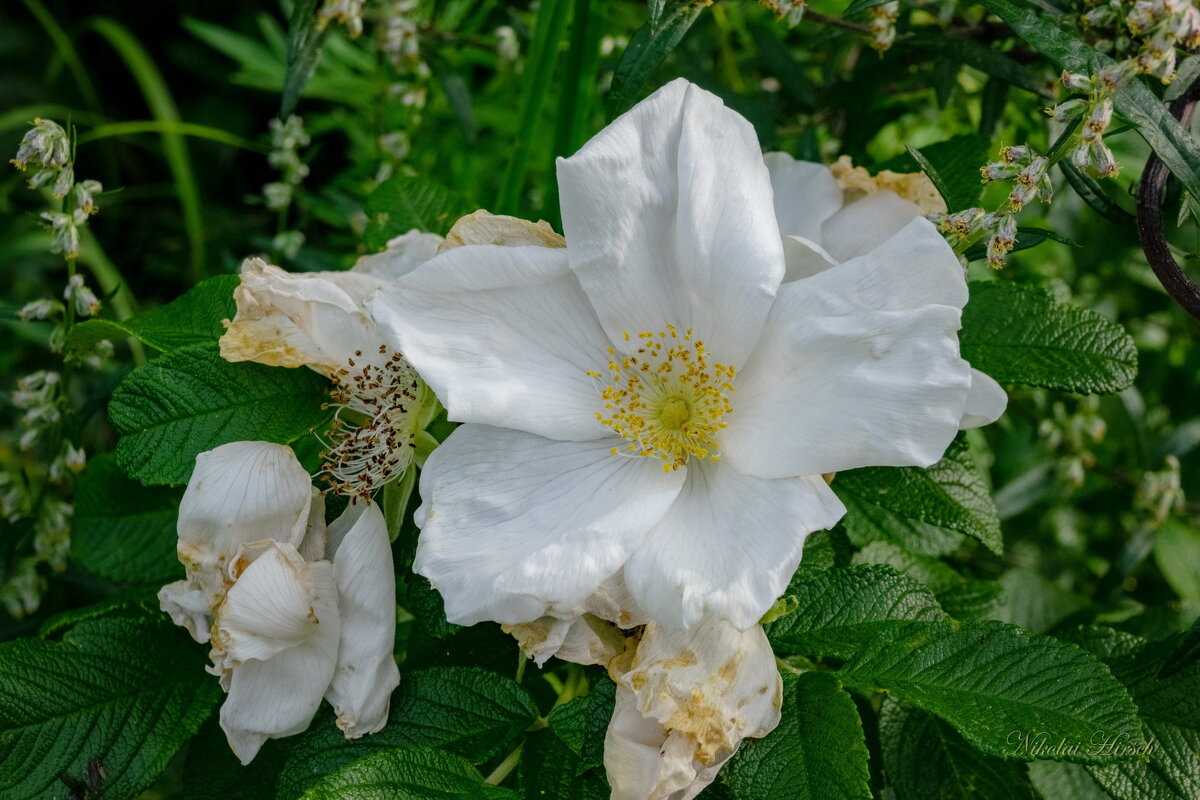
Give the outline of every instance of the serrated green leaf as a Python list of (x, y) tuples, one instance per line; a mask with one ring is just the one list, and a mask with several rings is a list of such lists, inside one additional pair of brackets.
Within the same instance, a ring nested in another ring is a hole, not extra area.
[(764, 738), (746, 740), (730, 763), (724, 769), (726, 782), (737, 800), (825, 800), (830, 797), (851, 800), (869, 800), (872, 796), (869, 785), (868, 753), (858, 712), (853, 700), (842, 688), (836, 678), (827, 673), (809, 672), (799, 676), (788, 673), (783, 674), (782, 718), (778, 727)]
[(1155, 536), (1153, 553), (1157, 564), (1171, 587), (1182, 599), (1200, 602), (1200, 530), (1179, 520), (1172, 519), (1167, 521)]
[(1135, 344), (1123, 327), (1093, 311), (1061, 303), (1043, 291), (1005, 282), (981, 281), (970, 283), (971, 298), (964, 310), (960, 342), (962, 356), (973, 366), (1005, 385), (1023, 385), (1092, 394), (1117, 392), (1131, 385), (1137, 371), (1137, 352)]
[(219, 726), (219, 718), (212, 716), (189, 745), (183, 771), (183, 800), (268, 800), (275, 795), (276, 787), (287, 756), (294, 743), (294, 738), (272, 739), (264, 743), (251, 764), (243, 766), (231, 749), (226, 736)]
[(924, 171), (931, 180), (952, 212), (977, 205), (982, 188), (978, 169), (988, 161), (988, 140), (981, 135), (973, 133), (959, 135), (945, 141), (925, 146), (920, 149), (908, 146), (908, 157), (901, 156), (876, 166), (874, 170), (889, 169), (901, 172)]
[(368, 223), (364, 238), (367, 247), (375, 251), (383, 250), (389, 240), (414, 229), (444, 235), (459, 218), (473, 211), (479, 207), (466, 198), (432, 181), (421, 177), (397, 176), (382, 183), (365, 201), (364, 210), (368, 216)]
[(1089, 605), (1087, 600), (1054, 584), (1036, 572), (1020, 568), (1007, 571), (1000, 580), (1004, 595), (988, 617), (1018, 626), (1034, 633), (1045, 633), (1065, 619)]
[(974, 749), (953, 729), (932, 715), (889, 698), (881, 707), (879, 732), (886, 782), (898, 800), (1033, 800), (1037, 797), (1031, 784), (1024, 764), (988, 756)]
[(993, 621), (967, 623), (917, 622), (899, 624), (891, 634), (877, 636), (848, 661), (840, 672), (847, 684), (885, 692), (936, 715), (956, 728), (970, 744), (987, 754), (1002, 758), (1025, 758), (1013, 747), (1012, 736), (1047, 734), (1052, 743), (1061, 740), (1080, 745), (1077, 750), (1044, 754), (1047, 759), (1101, 764), (1113, 758), (1086, 748), (1098, 732), (1141, 742), (1141, 732), (1129, 694), (1103, 665), (1077, 647)]
[(518, 772), (518, 786), (522, 797), (528, 800), (608, 800), (612, 793), (601, 769), (586, 768), (577, 754), (552, 730), (544, 729), (535, 732), (526, 739)]
[(73, 327), (67, 341), (68, 349), (85, 352), (102, 339), (119, 339), (135, 337), (144, 343), (163, 351), (170, 351), (193, 345), (218, 341), (225, 331), (221, 320), (234, 318), (236, 310), (233, 294), (241, 279), (235, 275), (222, 275), (200, 282), (185, 294), (163, 306), (143, 313), (124, 321), (94, 319), (85, 321)]
[(1072, 164), (1070, 160), (1058, 161), (1058, 165), (1064, 177), (1078, 195), (1095, 211), (1104, 218), (1114, 223), (1126, 225), (1135, 222), (1135, 217), (1117, 204), (1108, 194), (1096, 179), (1082, 172)]
[[(1133, 123), (1138, 131), (1176, 177), (1194, 196), (1200, 196), (1200, 145), (1169, 112), (1167, 108), (1146, 85), (1135, 79), (1126, 82), (1118, 92), (1114, 100), (1115, 110)], [(982, 5), (1008, 23), (1017, 34), (1061, 69), (1091, 75), (1115, 63), (1112, 59), (1087, 45), (1081, 38), (1040, 17), (1029, 7), (1006, 0), (981, 0)]]
[(176, 555), (176, 522), (180, 493), (175, 490), (144, 486), (126, 477), (112, 454), (103, 454), (91, 460), (75, 482), (76, 509), (72, 523), (71, 558), (87, 571), (116, 582), (130, 584), (161, 584), (183, 577), (183, 569)]
[(799, 572), (785, 593), (798, 599), (797, 611), (763, 626), (777, 653), (848, 658), (874, 637), (895, 629), (895, 623), (914, 620), (943, 620), (946, 616), (929, 591), (914, 579), (884, 565), (862, 565), (811, 573)]
[(335, 726), (314, 727), (297, 739), (279, 784), (277, 800), (294, 800), (326, 774), (372, 753), (404, 747), (437, 747), (475, 763), (481, 763), (510, 743), (537, 718), (538, 712), (528, 694), (509, 678), (483, 669), (463, 667), (443, 667), (406, 673), (392, 698), (388, 724), (377, 734), (347, 741)]
[(947, 450), (942, 460), (927, 469), (913, 467), (867, 468), (838, 473), (832, 486), (848, 509), (843, 524), (852, 542), (861, 546), (873, 541), (892, 541), (919, 555), (939, 555), (957, 549), (963, 536), (974, 538), (999, 556), (1003, 547), (998, 514), (986, 484), (972, 462), (965, 439), (959, 437)]
[(1111, 800), (1111, 796), (1104, 792), (1089, 774), (1086, 767), (1075, 764), (1045, 761), (1034, 761), (1029, 764), (1028, 769), (1031, 782), (1042, 797), (1048, 800)]
[(164, 618), (113, 618), (83, 620), (56, 642), (34, 637), (0, 644), (0, 766), (0, 795), (9, 800), (47, 800), (66, 797), (67, 788), (59, 776), (80, 780), (90, 759), (100, 758), (105, 774), (102, 798), (131, 798), (147, 787), (200, 726), (220, 696), (217, 681), (204, 672), (204, 652)]
[(487, 785), (469, 762), (459, 757), (437, 750), (422, 748), (387, 749), (364, 757), (330, 773), (304, 793), (303, 800), (518, 800), (518, 795), (508, 789)]
[(553, 709), (548, 718), (548, 726), (570, 749), (579, 760), (580, 769), (600, 768), (603, 764), (603, 749), (605, 734), (613, 713), (615, 700), (616, 684), (606, 677), (592, 683), (588, 694), (574, 699)]
[(229, 363), (210, 344), (188, 346), (160, 356), (126, 375), (114, 392), (109, 407), (110, 418), (122, 437), (115, 452), (119, 464), (128, 474), (146, 484), (185, 484), (190, 476), (196, 455), (225, 443), (248, 440), (289, 443), (322, 424), (329, 416), (322, 406), (328, 398), (326, 380), (310, 370), (269, 367), (253, 363)]
[(657, 25), (652, 25), (649, 21), (634, 34), (618, 62), (606, 100), (607, 113), (610, 120), (627, 110), (632, 106), (643, 86), (681, 40), (702, 12), (711, 4), (712, 0), (668, 0), (668, 4), (661, 13)]
[(908, 552), (888, 542), (878, 541), (868, 545), (854, 555), (853, 562), (857, 564), (886, 564), (915, 578), (932, 591), (942, 609), (955, 619), (973, 619), (984, 615), (990, 610), (1001, 589), (999, 582), (972, 578), (963, 575), (941, 560)]

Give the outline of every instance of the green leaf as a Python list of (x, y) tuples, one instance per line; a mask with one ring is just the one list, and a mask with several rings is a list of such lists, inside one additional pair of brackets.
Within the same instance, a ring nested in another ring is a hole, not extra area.
[(476, 763), (482, 763), (510, 743), (539, 716), (530, 696), (511, 679), (480, 668), (444, 667), (406, 673), (392, 698), (388, 724), (379, 733), (349, 741), (332, 725), (311, 729), (298, 739), (281, 778), (277, 797), (281, 800), (290, 800), (301, 795), (323, 775), (374, 752), (402, 747), (437, 747)]
[(550, 729), (544, 729), (535, 732), (527, 738), (521, 756), (518, 774), (518, 785), (522, 796), (528, 800), (609, 800), (611, 792), (602, 769), (585, 767), (582, 760), (563, 739)]
[(617, 64), (606, 101), (609, 121), (633, 106), (643, 86), (677, 45), (703, 11), (711, 4), (713, 0), (668, 0), (667, 6), (662, 13), (658, 25), (652, 25), (649, 21), (634, 34)]
[(857, 564), (887, 564), (915, 578), (932, 591), (943, 610), (955, 619), (973, 619), (986, 614), (1001, 591), (999, 582), (972, 578), (962, 575), (946, 563), (936, 558), (916, 555), (888, 542), (878, 541), (868, 545), (854, 555), (853, 562)]
[(202, 727), (199, 733), (189, 745), (183, 771), (183, 800), (267, 800), (274, 797), (278, 780), (288, 754), (294, 743), (294, 738), (273, 739), (266, 741), (250, 765), (243, 766), (231, 749), (217, 717), (213, 715)]
[[(990, 46), (968, 39), (961, 39), (945, 34), (939, 29), (934, 33), (925, 28), (918, 28), (910, 36), (898, 38), (896, 45), (916, 52), (926, 59), (933, 55), (944, 57), (972, 67), (992, 77), (1042, 97), (1052, 99), (1054, 94), (1050, 84), (1036, 72), (1022, 65)], [(983, 163), (975, 164), (975, 175)], [(866, 0), (873, 4), (876, 0)]]
[(1037, 791), (1048, 800), (1112, 800), (1110, 796), (1100, 788), (1089, 774), (1086, 767), (1074, 764), (1048, 761), (1035, 761), (1028, 765), (1030, 779)]
[(479, 774), (469, 762), (457, 756), (426, 748), (407, 748), (386, 750), (369, 755), (332, 772), (304, 793), (303, 800), (518, 800), (518, 796), (510, 790), (485, 784)]
[[(1115, 110), (1128, 119), (1176, 177), (1195, 196), (1200, 196), (1200, 145), (1170, 113), (1166, 106), (1140, 81), (1134, 79), (1126, 82), (1114, 98)], [(1090, 47), (1079, 37), (1038, 16), (1029, 7), (1006, 0), (980, 0), (983, 6), (1009, 24), (1017, 34), (1054, 63), (1060, 69), (1092, 75), (1115, 63), (1112, 59)]]
[[(1081, 247), (1081, 245), (1057, 232), (1046, 229), (1029, 226), (1018, 226), (1016, 243), (1010, 252), (1017, 252), (1030, 249), (1048, 240), (1074, 247)], [(985, 259), (987, 251), (985, 241), (971, 246), (962, 254), (969, 262)]]
[(983, 754), (971, 747), (958, 733), (932, 715), (889, 698), (880, 709), (879, 733), (886, 781), (898, 800), (959, 800), (1034, 800), (1036, 796), (1023, 763), (1004, 760)]
[(321, 48), (329, 29), (318, 25), (317, 0), (301, 0), (293, 6), (289, 27), (287, 71), (283, 87), (279, 117), (286, 118), (294, 109), (305, 86), (315, 71), (321, 52)]
[(974, 133), (955, 136), (948, 140), (917, 149), (911, 146), (907, 148), (913, 166), (905, 169), (902, 158), (893, 159), (894, 166), (881, 165), (876, 169), (901, 167), (898, 171), (911, 171), (919, 167), (930, 178), (952, 212), (978, 205), (982, 186), (979, 177), (979, 170), (988, 160), (988, 140), (984, 136)]
[(1165, 578), (1172, 588), (1182, 599), (1200, 602), (1200, 530), (1180, 520), (1172, 519), (1166, 522), (1156, 535), (1154, 543), (1154, 557)]
[(73, 327), (67, 341), (67, 348), (76, 351), (88, 351), (101, 339), (119, 339), (135, 337), (146, 344), (163, 351), (170, 351), (197, 344), (216, 342), (224, 333), (223, 320), (232, 319), (237, 310), (232, 296), (241, 279), (235, 275), (221, 275), (201, 282), (183, 295), (162, 307), (145, 312), (125, 321), (93, 319), (85, 321)]
[(269, 367), (253, 363), (229, 363), (223, 359), (212, 345), (192, 345), (160, 356), (126, 375), (114, 392), (109, 407), (110, 418), (122, 437), (115, 452), (119, 464), (129, 475), (147, 484), (185, 484), (189, 478), (197, 454), (229, 442), (249, 440), (289, 443), (326, 421), (329, 413), (321, 408), (328, 398), (326, 380), (311, 370)]
[(1127, 225), (1135, 222), (1134, 216), (1117, 204), (1096, 179), (1082, 172), (1068, 159), (1063, 159), (1058, 165), (1064, 177), (1078, 195), (1095, 211), (1103, 218), (1118, 224)]
[(859, 546), (878, 540), (891, 541), (919, 554), (940, 555), (958, 548), (964, 535), (975, 539), (998, 555), (1002, 553), (1003, 545), (998, 515), (987, 486), (971, 459), (965, 439), (960, 436), (947, 450), (942, 460), (926, 469), (913, 467), (865, 468), (839, 473), (831, 485), (848, 509), (843, 523), (852, 541)]
[(603, 764), (603, 747), (606, 730), (612, 717), (615, 700), (616, 684), (606, 677), (592, 683), (588, 694), (574, 698), (566, 703), (553, 709), (548, 717), (548, 726), (569, 748), (578, 759), (581, 769), (600, 768)]
[(841, 15), (845, 18), (853, 16), (875, 6), (888, 2), (890, 0), (853, 0)]
[(1129, 694), (1112, 676), (1108, 669), (1078, 648), (1048, 637), (1031, 635), (1015, 627), (992, 621), (968, 623), (918, 622), (898, 624), (892, 634), (876, 636), (840, 670), (845, 682), (866, 689), (885, 692), (938, 716), (956, 728), (967, 741), (984, 753), (1003, 758), (1023, 758), (1012, 743), (1014, 734), (1035, 737), (1044, 732), (1054, 743), (1060, 740), (1079, 745), (1078, 750), (1042, 754), (1049, 759), (1101, 764), (1113, 758), (1085, 747), (1098, 732), (1128, 737), (1128, 741), (1141, 742), (1141, 732)]
[(1086, 599), (1064, 589), (1031, 570), (1018, 568), (1007, 571), (999, 580), (1004, 592), (1002, 598), (989, 617), (1012, 624), (1035, 633), (1045, 633), (1068, 617), (1086, 607), (1088, 603)]
[(120, 583), (133, 584), (161, 584), (183, 577), (183, 569), (176, 555), (176, 522), (180, 493), (175, 490), (145, 487), (124, 475), (113, 454), (103, 454), (92, 459), (75, 482), (76, 509), (72, 524), (71, 553), (74, 561), (89, 572)]
[(961, 354), (973, 366), (1005, 385), (1025, 385), (1090, 394), (1117, 392), (1131, 385), (1137, 371), (1137, 351), (1133, 340), (1120, 325), (1092, 311), (1062, 303), (1040, 290), (1000, 281), (982, 281), (970, 283), (971, 298), (964, 311), (960, 337)]
[(0, 794), (7, 800), (64, 798), (68, 791), (60, 776), (77, 781), (84, 777), (89, 760), (99, 757), (104, 769), (103, 797), (132, 798), (148, 786), (199, 727), (221, 695), (216, 680), (204, 672), (205, 652), (163, 618), (117, 618), (96, 618), (79, 623), (58, 641), (30, 637), (0, 644)]
[(862, 565), (810, 573), (799, 571), (785, 593), (798, 599), (797, 611), (765, 625), (765, 631), (777, 653), (791, 655), (850, 657), (873, 638), (894, 629), (896, 622), (916, 620), (941, 620), (947, 618), (929, 591), (915, 580), (887, 566), (879, 565)]
[(725, 779), (737, 800), (823, 800), (833, 797), (849, 800), (869, 800), (872, 796), (869, 785), (868, 753), (858, 712), (853, 700), (843, 689), (835, 677), (827, 673), (808, 672), (798, 677), (790, 673), (783, 674), (782, 718), (779, 726), (764, 738), (746, 740), (725, 770)]
[(389, 240), (414, 229), (444, 235), (459, 218), (475, 210), (477, 206), (469, 200), (436, 183), (420, 177), (396, 176), (382, 183), (366, 200), (364, 208), (369, 220), (364, 237), (367, 247), (374, 251), (383, 251)]

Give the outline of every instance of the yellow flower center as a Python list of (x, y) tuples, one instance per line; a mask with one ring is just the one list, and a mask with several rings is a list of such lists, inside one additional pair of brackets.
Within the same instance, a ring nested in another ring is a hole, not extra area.
[[(607, 382), (600, 391), (605, 410), (596, 414), (598, 421), (628, 442), (626, 454), (659, 457), (665, 472), (685, 465), (689, 457), (719, 459), (717, 432), (726, 426), (722, 418), (732, 410), (729, 397), (733, 390), (734, 368), (708, 360), (703, 341), (692, 338), (692, 329), (681, 332), (671, 324), (664, 331), (624, 334), (625, 341), (637, 340), (640, 346), (631, 355), (621, 355), (610, 347)], [(590, 370), (587, 375), (602, 380), (607, 377)], [(622, 450), (613, 447), (614, 455)]]

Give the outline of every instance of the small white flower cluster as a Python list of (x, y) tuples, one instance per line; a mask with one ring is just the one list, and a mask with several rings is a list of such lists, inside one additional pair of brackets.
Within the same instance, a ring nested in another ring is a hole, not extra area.
[(1181, 481), (1181, 466), (1177, 457), (1169, 453), (1165, 458), (1165, 466), (1162, 470), (1145, 472), (1136, 490), (1135, 499), (1136, 506), (1148, 514), (1148, 521), (1157, 528), (1182, 509), (1186, 498)]
[(418, 70), (423, 64), (420, 59), (420, 45), (417, 27), (410, 15), (417, 5), (413, 0), (396, 0), (387, 4), (383, 24), (383, 33), (380, 46), (398, 72), (405, 73)]
[(497, 46), (497, 53), (502, 61), (511, 62), (515, 62), (520, 54), (520, 48), (515, 29), (510, 26), (501, 26), (494, 31), (498, 41)]
[(94, 198), (104, 190), (99, 182), (91, 179), (76, 182), (72, 160), (72, 148), (70, 138), (66, 131), (54, 121), (39, 118), (34, 120), (34, 127), (26, 132), (11, 163), (23, 171), (31, 165), (39, 168), (28, 181), (28, 187), (34, 190), (50, 183), (54, 197), (62, 199), (70, 197), (63, 210), (43, 212), (39, 216), (45, 220), (52, 233), (52, 252), (61, 253), (68, 259), (76, 258), (79, 250), (79, 231), (86, 223), (89, 216), (99, 210)]
[(309, 169), (300, 156), (300, 150), (310, 144), (311, 140), (304, 128), (303, 120), (300, 116), (292, 114), (286, 120), (272, 119), (269, 124), (272, 149), (268, 156), (268, 163), (282, 173), (282, 180), (266, 184), (263, 188), (263, 194), (268, 208), (275, 210), (286, 209), (293, 201), (295, 190), (309, 173)]
[(793, 27), (799, 23), (803, 17), (807, 7), (807, 0), (759, 0), (762, 5), (772, 10), (778, 19), (785, 20), (789, 27)]
[(879, 4), (868, 9), (868, 26), (872, 36), (871, 47), (881, 54), (890, 48), (894, 41), (896, 33), (895, 25), (899, 11), (899, 2), (894, 1)]
[(1062, 400), (1050, 401), (1050, 396), (1044, 392), (1037, 392), (1034, 397), (1042, 416), (1038, 431), (1039, 439), (1044, 442), (1047, 448), (1059, 454), (1058, 465), (1062, 478), (1069, 486), (1078, 487), (1083, 485), (1088, 471), (1097, 461), (1091, 447), (1103, 441), (1107, 431), (1107, 424), (1100, 412), (1098, 397), (1093, 396), (1080, 398), (1069, 403)]
[(1070, 158), (1077, 169), (1086, 170), (1091, 164), (1099, 178), (1115, 177), (1119, 169), (1112, 152), (1101, 139), (1111, 122), (1113, 113), (1113, 97), (1121, 85), (1135, 73), (1132, 62), (1126, 61), (1100, 70), (1095, 76), (1063, 71), (1061, 78), (1063, 85), (1073, 91), (1087, 93), (1087, 98), (1074, 98), (1047, 110), (1047, 114), (1060, 123), (1071, 123), (1083, 117), (1084, 121), (1079, 133), (1079, 142)]
[(331, 22), (336, 22), (345, 26), (352, 39), (362, 34), (363, 22), (362, 16), (364, 0), (325, 0), (322, 6), (318, 11), (318, 28), (323, 29)]
[(1189, 0), (1103, 0), (1081, 15), (1080, 22), (1082, 27), (1093, 34), (1097, 50), (1128, 58), (1125, 62), (1133, 71), (1153, 75), (1168, 84), (1174, 78), (1177, 60), (1176, 47), (1193, 49), (1200, 45), (1200, 10)]

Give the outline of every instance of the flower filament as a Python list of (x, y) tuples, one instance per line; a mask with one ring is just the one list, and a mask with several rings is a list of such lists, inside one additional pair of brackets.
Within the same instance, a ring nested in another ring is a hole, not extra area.
[[(613, 347), (608, 348), (608, 383), (600, 390), (605, 410), (595, 413), (598, 421), (628, 442), (624, 449), (626, 454), (659, 457), (663, 462), (663, 470), (669, 472), (686, 464), (689, 457), (719, 459), (720, 453), (716, 439), (719, 430), (727, 426), (721, 419), (732, 410), (729, 397), (733, 390), (734, 368), (709, 360), (702, 340), (694, 339), (692, 329), (680, 331), (669, 323), (664, 331), (624, 334), (625, 341), (638, 343), (636, 349), (629, 355), (618, 354)], [(587, 375), (602, 380), (607, 377), (590, 370)], [(613, 447), (613, 454), (621, 452), (621, 447)]]

